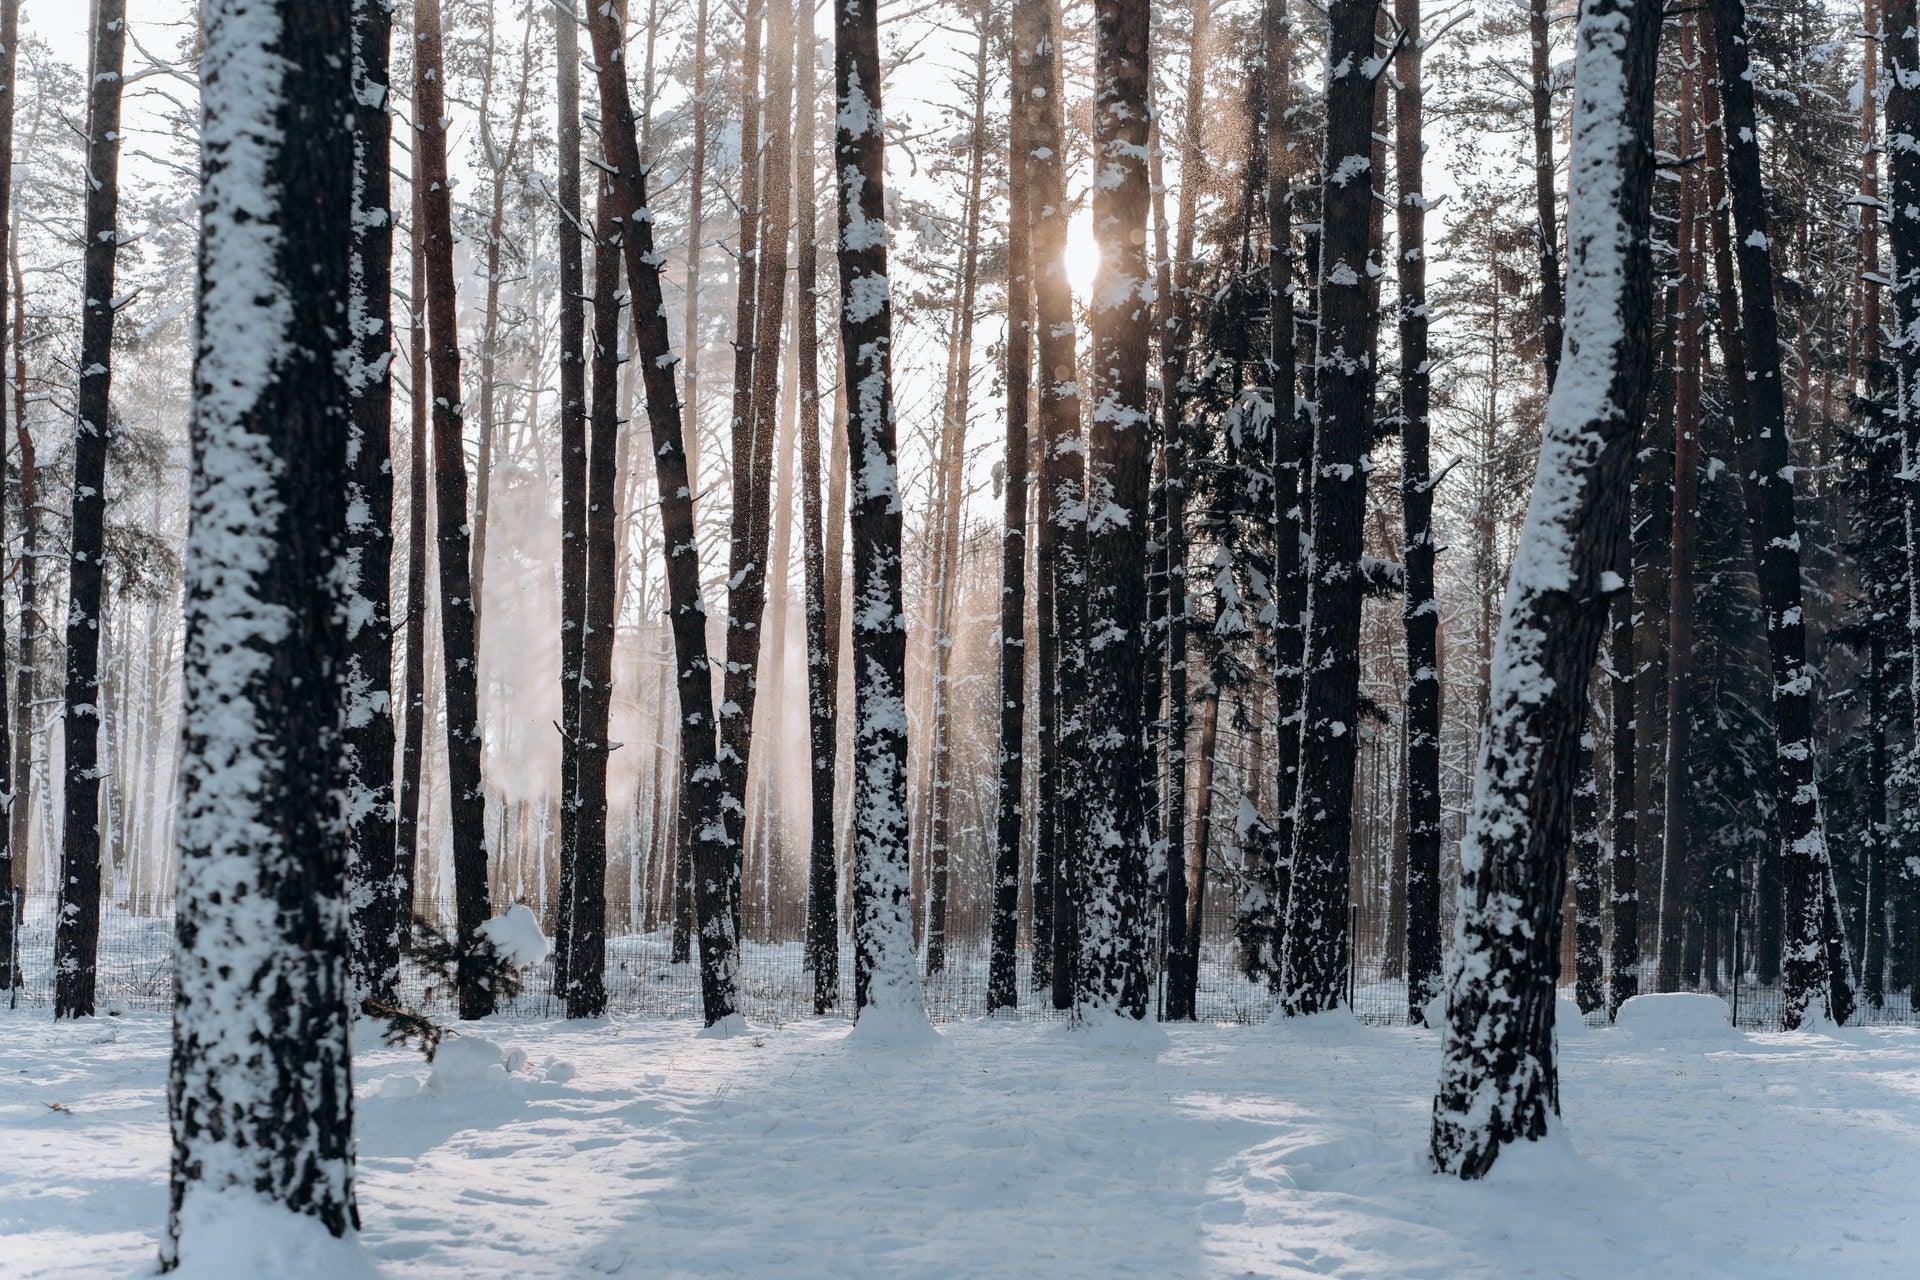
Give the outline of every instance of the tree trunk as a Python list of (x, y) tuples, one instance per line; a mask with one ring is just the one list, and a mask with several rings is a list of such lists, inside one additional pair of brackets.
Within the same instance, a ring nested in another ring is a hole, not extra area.
[[(410, 268), (409, 403), (410, 413), (406, 649), (403, 689), (405, 725), (401, 754), (396, 831), (397, 861), (396, 910), (401, 949), (406, 950), (410, 941), (420, 863), (426, 704), (425, 657), (429, 632), (427, 614), (428, 466), (428, 408), (432, 393), (427, 354), (426, 288), (423, 203), (424, 185), (416, 170), (411, 186)], [(413, 155), (420, 155), (420, 128), (415, 123)]]
[(1329, 66), (1345, 63), (1354, 71), (1329, 79), (1322, 199), (1319, 336), (1316, 355), (1319, 415), (1311, 480), (1312, 520), (1299, 796), (1279, 1007), (1289, 1016), (1319, 1013), (1345, 1002), (1347, 967), (1352, 798), (1358, 737), (1359, 635), (1363, 589), (1363, 521), (1374, 417), (1375, 372), (1370, 355), (1378, 317), (1369, 300), (1374, 172), (1371, 160), (1375, 82), (1385, 66), (1374, 59), (1376, 5), (1360, 0), (1338, 0), (1330, 6)]
[(656, 465), (681, 714), (681, 752), (686, 818), (692, 844), (683, 883), (691, 884), (700, 937), (703, 1008), (708, 1026), (737, 1015), (738, 942), (728, 884), (739, 868), (725, 834), (703, 600), (698, 575), (697, 525), (662, 295), (658, 256), (654, 253), (652, 222), (622, 55), (624, 15), (609, 3), (590, 7), (588, 21), (601, 107), (603, 147), (610, 172), (608, 198), (622, 211), (622, 247), (635, 334), (635, 357), (640, 361)]
[[(1025, 748), (1027, 503), (1030, 459), (1029, 405), (1033, 390), (1033, 306), (1031, 202), (1027, 184), (1017, 179), (1010, 184), (1007, 244), (1007, 329), (1004, 351), (1005, 406), (1004, 503), (999, 642), (999, 723), (997, 817), (988, 990), (988, 1012), (1018, 1007), (1017, 965)], [(1030, 108), (1022, 96), (1024, 62), (1031, 60), (1035, 44), (1044, 37), (1044, 19), (1038, 4), (1016, 2), (1012, 8), (1008, 172), (1013, 174), (1030, 148)]]
[(1029, 191), (1037, 316), (1041, 485), (1037, 559), (1039, 565), (1040, 769), (1036, 869), (1037, 890), (1045, 894), (1047, 927), (1035, 950), (1046, 949), (1044, 974), (1054, 1009), (1072, 1007), (1078, 933), (1075, 905), (1079, 834), (1083, 817), (1079, 792), (1081, 739), (1080, 709), (1084, 696), (1084, 582), (1085, 522), (1079, 515), (1084, 468), (1073, 299), (1065, 268), (1068, 215), (1064, 183), (1060, 13), (1050, 0), (1031, 0), (1043, 7), (1044, 34), (1036, 42), (1022, 82), (1028, 88), (1030, 149), (1022, 164)]
[(1408, 672), (1405, 731), (1407, 966), (1409, 1016), (1424, 1023), (1424, 1008), (1438, 990), (1440, 954), (1439, 924), (1440, 824), (1440, 697), (1432, 474), (1430, 460), (1430, 384), (1426, 289), (1423, 103), (1421, 79), (1420, 0), (1396, 0), (1396, 19), (1406, 34), (1398, 57), (1395, 129), (1400, 299), (1402, 498), (1405, 533), (1403, 614)]
[(1621, 576), (1610, 605), (1609, 688), (1611, 715), (1611, 879), (1608, 908), (1612, 923), (1607, 1010), (1610, 1023), (1622, 1004), (1638, 993), (1639, 949), (1636, 787), (1636, 621), (1633, 560), (1630, 547), (1618, 558)]
[(31, 850), (30, 837), (36, 776), (35, 723), (44, 620), (39, 609), (38, 579), (40, 523), (38, 473), (34, 443), (28, 422), (27, 369), (20, 335), (25, 333), (24, 287), (16, 239), (10, 242), (3, 268), (11, 277), (14, 343), (12, 353), (14, 419), (21, 514), (19, 573), (19, 660), (15, 668), (13, 765), (11, 788), (9, 847), (13, 856), (11, 877), (0, 882), (0, 891), (9, 893), (11, 902), (23, 901)]
[(796, 329), (799, 376), (798, 432), (800, 440), (808, 684), (811, 816), (808, 873), (806, 964), (814, 979), (814, 1012), (822, 1015), (838, 1003), (840, 986), (834, 826), (839, 666), (836, 600), (830, 597), (823, 522), (818, 313), (818, 214), (815, 179), (817, 101), (816, 60), (817, 39), (810, 20), (796, 23), (795, 189), (796, 193)]
[(691, 150), (687, 180), (690, 184), (686, 260), (683, 384), (685, 388), (686, 420), (690, 427), (686, 438), (687, 468), (692, 489), (699, 491), (699, 449), (701, 337), (700, 333), (702, 260), (704, 249), (704, 189), (708, 158), (707, 47), (709, 39), (709, 0), (698, 0), (692, 50), (694, 65), (689, 107), (691, 119)]
[(1148, 859), (1144, 797), (1148, 781), (1145, 713), (1139, 691), (1146, 654), (1146, 531), (1149, 467), (1146, 371), (1151, 293), (1144, 246), (1149, 197), (1148, 150), (1149, 5), (1143, 0), (1095, 0), (1094, 167), (1102, 175), (1093, 192), (1093, 225), (1102, 255), (1090, 315), (1093, 391), (1097, 409), (1090, 424), (1087, 483), (1087, 607), (1089, 626), (1100, 630), (1100, 644), (1087, 644), (1087, 689), (1100, 691), (1099, 724), (1089, 723), (1084, 767), (1087, 776), (1083, 922), (1075, 1010), (1080, 1020), (1116, 1012), (1141, 1020), (1149, 1014)]
[[(1661, 813), (1664, 824), (1660, 878), (1656, 988), (1663, 993), (1679, 990), (1686, 918), (1698, 909), (1690, 869), (1697, 857), (1687, 830), (1689, 752), (1692, 734), (1691, 673), (1693, 644), (1695, 538), (1699, 492), (1703, 341), (1700, 317), (1704, 274), (1699, 231), (1700, 174), (1697, 166), (1688, 166), (1679, 173), (1678, 219), (1674, 239), (1677, 260), (1675, 381), (1670, 555), (1667, 578), (1666, 746)], [(1699, 148), (1698, 15), (1679, 17), (1680, 76), (1676, 144), (1680, 155), (1694, 155)]]
[[(574, 990), (570, 975), (576, 873), (580, 865), (583, 797), (581, 778), (581, 679), (585, 638), (587, 531), (587, 425), (583, 243), (584, 227), (581, 202), (578, 19), (575, 5), (568, 3), (553, 8), (556, 39), (557, 138), (559, 406), (561, 469), (560, 661), (561, 852), (558, 911), (554, 939), (554, 984), (573, 1004)], [(600, 287), (609, 258), (597, 224), (595, 232), (596, 344), (599, 332)], [(618, 284), (618, 259), (611, 258), (614, 287)]]
[(354, 198), (351, 315), (354, 348), (348, 375), (355, 407), (349, 440), (348, 559), (354, 583), (347, 618), (350, 659), (346, 674), (344, 747), (352, 759), (354, 780), (348, 804), (355, 984), (361, 995), (391, 1001), (399, 982), (399, 896), (395, 877), (394, 736), (391, 689), (392, 647), (391, 602), (393, 482), (391, 460), (391, 271), (394, 220), (391, 212), (389, 67), (392, 20), (391, 0), (353, 0), (354, 102)]
[(66, 628), (64, 830), (55, 952), (55, 1017), (93, 1015), (101, 901), (100, 780), (100, 661), (105, 543), (105, 493), (107, 454), (114, 427), (111, 392), (116, 291), (117, 224), (122, 70), (126, 33), (125, 0), (96, 0), (93, 17), (88, 108), (82, 315), (71, 508), (69, 602)]
[(924, 1017), (912, 939), (906, 793), (905, 635), (901, 583), (901, 512), (891, 380), (891, 312), (884, 196), (884, 145), (876, 0), (835, 0), (836, 114), (835, 158), (838, 175), (838, 256), (841, 293), (841, 339), (849, 397), (849, 500), (853, 542), (854, 838), (857, 1018), (872, 1010), (887, 1021), (920, 1022)]
[(473, 592), (462, 399), (447, 152), (440, 0), (416, 0), (415, 116), (421, 123), (416, 143), (421, 182), (424, 247), (426, 257), (435, 488), (450, 821), (460, 959), (457, 976), (459, 1014), (464, 1019), (479, 1019), (492, 1012), (495, 997), (485, 981), (484, 944), (476, 932), (491, 914), (477, 681), (477, 638)]
[(621, 230), (614, 193), (603, 175), (596, 204), (591, 439), (585, 461), (583, 624), (578, 713), (576, 865), (565, 898), (569, 948), (566, 992), (568, 1017), (598, 1017), (606, 1011), (605, 964), (609, 739), (615, 631), (616, 576), (618, 572), (616, 472), (620, 419)]
[(1824, 998), (1830, 1018), (1843, 1024), (1853, 1008), (1851, 964), (1831, 901), (1831, 867), (1822, 816), (1813, 727), (1813, 679), (1807, 665), (1799, 550), (1765, 201), (1745, 29), (1745, 0), (1717, 0), (1710, 10), (1716, 48), (1740, 289), (1740, 316), (1752, 421), (1741, 450), (1773, 671), (1777, 808), (1780, 814), (1787, 906), (1782, 1019), (1788, 1030), (1798, 1028), (1814, 998)]
[[(8, 769), (5, 795), (0, 800), (0, 992), (10, 992), (22, 979), (16, 971), (23, 896), (16, 888), (16, 861), (23, 866), (28, 852), (15, 823), (15, 805), (23, 812), (22, 794), (30, 766), (30, 752), (16, 752), (9, 738), (5, 661), (0, 655), (0, 768)], [(5, 367), (7, 318), (10, 312), (6, 266), (12, 256), (11, 222), (13, 123), (15, 97), (19, 0), (0, 0), (0, 369)], [(22, 443), (19, 492), (22, 527), (20, 656), (15, 681), (25, 679), (32, 662), (27, 623), (33, 608), (28, 586), (32, 570), (26, 556), (31, 553), (33, 540), (27, 532), (36, 522), (31, 503), (31, 441), (24, 414), (19, 414), (15, 431)], [(16, 325), (13, 336), (16, 349), (24, 339), (23, 330)], [(31, 734), (24, 721), (16, 729), (23, 741)], [(0, 654), (4, 652), (4, 619), (0, 619)], [(0, 416), (9, 407), (0, 403)]]
[(1644, 321), (1653, 300), (1649, 243), (1654, 90), (1661, 13), (1643, 5), (1622, 9), (1618, 0), (1585, 0), (1577, 33), (1569, 205), (1568, 325), (1560, 375), (1549, 401), (1535, 484), (1505, 607), (1467, 834), (1462, 844), (1457, 942), (1448, 967), (1448, 1018), (1430, 1148), (1439, 1170), (1465, 1179), (1484, 1176), (1507, 1143), (1543, 1137), (1558, 1105), (1553, 1029), (1565, 864), (1592, 666), (1606, 622), (1607, 598), (1628, 530), (1635, 441), (1645, 406), (1653, 346)]
[(1583, 1014), (1605, 1007), (1601, 877), (1602, 843), (1599, 823), (1598, 782), (1594, 738), (1590, 732), (1582, 737), (1579, 783), (1575, 791), (1570, 855), (1575, 915), (1575, 999)]
[(1552, 109), (1552, 83), (1549, 0), (1528, 0), (1528, 34), (1530, 50), (1530, 78), (1529, 93), (1532, 116), (1536, 229), (1539, 274), (1542, 354), (1548, 391), (1552, 390), (1558, 372), (1564, 323), (1561, 269), (1559, 252)]
[[(346, 504), (354, 399), (337, 347), (348, 330), (355, 156), (348, 0), (209, 1), (202, 8), (201, 104), (206, 131), (192, 433), (191, 521), (185, 558), (188, 651), (185, 659), (174, 1039), (168, 1094), (173, 1156), (163, 1270), (219, 1253), (219, 1200), (234, 1193), (315, 1219), (334, 1237), (357, 1228), (349, 1061), (348, 834), (336, 820), (340, 795), (355, 784), (355, 762), (342, 748), (343, 679), (351, 657), (332, 580), (348, 541)], [(117, 0), (102, 0), (102, 22), (121, 20)], [(118, 67), (117, 38), (97, 62)]]

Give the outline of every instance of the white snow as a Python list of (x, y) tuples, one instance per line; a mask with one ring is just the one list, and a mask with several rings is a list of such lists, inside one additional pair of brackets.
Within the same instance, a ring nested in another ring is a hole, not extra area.
[(508, 964), (517, 969), (532, 968), (545, 961), (551, 950), (550, 942), (544, 935), (531, 908), (522, 903), (515, 903), (500, 916), (488, 920), (479, 926), (476, 932), (488, 941)]
[[(1054, 1022), (1000, 1020), (954, 1023), (913, 1052), (875, 1052), (835, 1018), (710, 1040), (684, 1019), (511, 1025), (511, 1038), (541, 1060), (496, 1089), (424, 1089), (418, 1052), (380, 1047), (357, 1054), (359, 1249), (313, 1237), (304, 1223), (232, 1209), (231, 1232), (190, 1232), (238, 1261), (189, 1257), (190, 1275), (352, 1278), (361, 1259), (389, 1277), (554, 1276), (1180, 1276), (1503, 1277), (1736, 1276), (1742, 1279), (1905, 1276), (1920, 1245), (1920, 1220), (1904, 1191), (1920, 1181), (1920, 1029), (1750, 1035), (1735, 1032), (1683, 1054), (1622, 1029), (1562, 1030), (1563, 1121), (1550, 1142), (1510, 1147), (1486, 1182), (1466, 1183), (1429, 1172), (1425, 1147), (1440, 1045), (1435, 1033), (1299, 1019), (1284, 1027), (1171, 1026), (1159, 1048), (1125, 1053)], [(150, 1270), (165, 1217), (167, 1017), (155, 1014), (57, 1025), (34, 1009), (0, 1017), (0, 1270), (11, 1280), (130, 1275)], [(227, 1213), (203, 1197), (194, 1212)]]
[(1690, 993), (1636, 995), (1623, 1003), (1616, 1016), (1616, 1026), (1641, 1043), (1702, 1040), (1740, 1040), (1742, 1035), (1732, 1027), (1730, 1010), (1725, 1001), (1715, 995)]

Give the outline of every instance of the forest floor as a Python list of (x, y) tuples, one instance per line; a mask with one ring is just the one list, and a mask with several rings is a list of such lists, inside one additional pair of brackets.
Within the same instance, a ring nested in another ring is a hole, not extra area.
[[(482, 1024), (510, 1061), (473, 1039), (429, 1069), (416, 1052), (355, 1041), (363, 1252), (380, 1273), (394, 1277), (695, 1276), (1730, 1276), (1910, 1276), (1920, 1249), (1920, 1030), (1882, 1029), (1787, 1035), (1663, 1025), (1569, 1032), (1562, 1041), (1564, 1122), (1550, 1140), (1507, 1153), (1486, 1182), (1467, 1185), (1430, 1174), (1423, 1158), (1439, 1041), (1431, 1032), (1315, 1020), (1309, 1027), (1188, 1026), (1121, 1047), (1048, 1022), (963, 1021), (920, 1048), (852, 1042), (838, 1019), (711, 1039), (682, 1021)], [(42, 1010), (0, 1013), (0, 1273), (14, 1280), (149, 1272), (165, 1211), (167, 1018), (147, 1013), (54, 1026)]]

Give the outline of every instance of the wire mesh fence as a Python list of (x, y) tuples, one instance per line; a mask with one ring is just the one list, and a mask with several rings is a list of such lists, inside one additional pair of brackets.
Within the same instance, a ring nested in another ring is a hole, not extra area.
[[(117, 902), (102, 911), (96, 987), (97, 1006), (103, 1013), (169, 1009), (172, 1002), (174, 933), (171, 902), (157, 902), (137, 911)], [(701, 1012), (698, 965), (673, 961), (670, 931), (622, 932), (608, 939), (605, 982), (610, 1014), (692, 1019)], [(799, 939), (745, 941), (738, 969), (742, 1010), (750, 1021), (771, 1026), (812, 1015), (813, 980)], [(1348, 968), (1348, 1000), (1356, 1016), (1365, 1023), (1396, 1027), (1411, 1022), (1404, 970), (1388, 931), (1362, 912), (1355, 912)], [(1197, 1015), (1203, 1022), (1248, 1024), (1266, 1021), (1275, 1001), (1267, 986), (1243, 973), (1231, 936), (1208, 936), (1199, 965)], [(923, 975), (927, 1012), (938, 1023), (987, 1014), (988, 954), (984, 939), (949, 939), (943, 967)], [(56, 901), (51, 894), (33, 894), (25, 902), (19, 940), (19, 981), (9, 1000), (29, 1007), (52, 1004)], [(1754, 1031), (1779, 1029), (1781, 1001), (1779, 985), (1718, 972), (1694, 987), (1726, 998), (1737, 1025)], [(522, 994), (500, 1010), (500, 1016), (533, 1020), (563, 1016), (565, 1002), (555, 990), (550, 961), (524, 972)], [(451, 992), (436, 988), (420, 968), (403, 963), (402, 1000), (431, 1015), (453, 1016)], [(1032, 983), (1032, 949), (1023, 943), (1017, 957), (1021, 1017), (1063, 1017)], [(1878, 1009), (1862, 1004), (1857, 1023), (1898, 1025), (1920, 1023), (1907, 993), (1897, 992)], [(840, 939), (840, 1010), (852, 1008), (852, 939)], [(451, 919), (452, 903), (421, 903), (429, 919)], [(1651, 960), (1641, 968), (1640, 990), (1655, 990), (1656, 968)], [(1585, 1014), (1589, 1026), (1605, 1023), (1604, 1009)]]

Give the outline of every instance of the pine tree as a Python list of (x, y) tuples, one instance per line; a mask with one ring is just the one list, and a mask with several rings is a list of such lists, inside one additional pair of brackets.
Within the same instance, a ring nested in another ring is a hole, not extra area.
[(698, 577), (695, 510), (671, 348), (663, 306), (659, 256), (655, 255), (645, 169), (641, 161), (623, 57), (624, 14), (611, 4), (592, 5), (587, 16), (601, 108), (601, 133), (610, 195), (620, 212), (621, 246), (636, 333), (635, 356), (641, 370), (655, 460), (675, 648), (685, 815), (692, 846), (683, 867), (698, 921), (703, 1009), (708, 1026), (733, 1017), (738, 1011), (738, 934), (728, 884), (737, 882), (738, 865), (725, 834), (711, 674), (705, 634), (706, 611)]
[(419, 125), (416, 141), (427, 279), (434, 472), (448, 772), (457, 934), (465, 959), (457, 989), (460, 1017), (475, 1020), (492, 1012), (492, 994), (484, 982), (479, 927), (492, 915), (486, 840), (487, 823), (478, 704), (477, 635), (469, 524), (460, 349), (458, 340), (450, 193), (446, 146), (447, 128), (440, 0), (416, 0), (414, 111)]
[(1145, 0), (1097, 0), (1094, 114), (1095, 169), (1102, 175), (1093, 194), (1093, 225), (1102, 253), (1091, 316), (1093, 412), (1090, 423), (1086, 502), (1088, 538), (1088, 684), (1100, 692), (1100, 720), (1087, 726), (1087, 833), (1083, 848), (1085, 893), (1076, 1012), (1082, 1019), (1113, 1011), (1144, 1019), (1148, 1009), (1146, 786), (1146, 715), (1140, 699), (1140, 674), (1146, 658), (1146, 524), (1148, 508), (1148, 424), (1146, 385), (1150, 288), (1146, 259), (1149, 8)]
[(1374, 421), (1376, 311), (1371, 302), (1374, 102), (1376, 85), (1388, 62), (1374, 54), (1377, 5), (1370, 0), (1336, 0), (1329, 8), (1328, 68), (1346, 67), (1346, 74), (1328, 76), (1319, 279), (1320, 311), (1315, 366), (1319, 413), (1310, 478), (1311, 528), (1298, 805), (1279, 1007), (1290, 1017), (1326, 1011), (1345, 999), (1353, 777), (1359, 732), (1359, 632), (1364, 583), (1362, 527)]
[(55, 1017), (93, 1015), (101, 901), (101, 626), (104, 602), (106, 463), (114, 428), (111, 392), (116, 295), (122, 71), (126, 34), (125, 0), (98, 0), (94, 5), (87, 118), (87, 165), (82, 327), (76, 409), (66, 642), (64, 820), (55, 957)]
[(1456, 945), (1448, 964), (1448, 1014), (1430, 1147), (1438, 1169), (1466, 1179), (1484, 1176), (1507, 1143), (1543, 1137), (1558, 1097), (1552, 1028), (1569, 818), (1587, 712), (1588, 678), (1606, 622), (1606, 599), (1628, 527), (1634, 447), (1652, 365), (1652, 344), (1642, 323), (1651, 303), (1650, 218), (1654, 81), (1662, 15), (1650, 7), (1584, 0), (1576, 42), (1569, 220), (1568, 333), (1543, 435), (1534, 491), (1503, 617), (1468, 829), (1462, 848)]
[(389, 63), (392, 25), (392, 0), (353, 0), (354, 132), (355, 151), (351, 315), (354, 344), (348, 376), (355, 406), (348, 452), (348, 565), (353, 581), (346, 616), (351, 654), (346, 676), (344, 748), (352, 755), (355, 778), (348, 804), (355, 982), (358, 992), (390, 1001), (399, 980), (400, 905), (396, 874), (397, 832), (393, 788), (395, 737), (391, 690), (392, 628), (390, 615), (393, 491), (391, 456), (391, 271), (394, 220), (391, 208)]
[[(560, 746), (561, 828), (559, 893), (561, 904), (554, 935), (554, 984), (568, 991), (575, 878), (579, 867), (583, 800), (580, 777), (582, 670), (586, 627), (587, 473), (588, 442), (585, 349), (586, 335), (583, 242), (586, 230), (581, 199), (578, 18), (574, 6), (555, 4), (552, 15), (556, 31), (557, 156), (559, 404), (561, 495), (560, 599)], [(596, 238), (596, 289), (603, 257)]]
[(347, 836), (336, 816), (358, 780), (341, 745), (342, 680), (351, 658), (329, 583), (349, 536), (344, 504), (354, 403), (339, 345), (353, 341), (348, 311), (353, 204), (309, 194), (352, 190), (354, 165), (349, 0), (210, 0), (201, 8), (203, 153), (202, 234), (195, 361), (191, 517), (188, 545), (174, 1044), (168, 1095), (174, 1153), (163, 1267), (195, 1262), (214, 1196), (237, 1192), (315, 1219), (335, 1237), (355, 1228), (348, 999)]
[[(14, 835), (13, 808), (19, 803), (27, 769), (9, 741), (7, 682), (4, 660), (0, 660), (0, 769), (7, 770), (5, 799), (0, 799), (0, 992), (11, 992), (21, 978), (15, 971), (23, 896), (16, 887), (15, 862), (25, 863), (25, 843)], [(13, 127), (17, 60), (19, 0), (0, 0), (0, 367), (7, 361), (5, 319), (10, 309), (7, 266), (11, 252)], [(21, 650), (23, 667), (31, 667), (24, 618), (32, 609), (23, 592)], [(22, 466), (22, 525), (33, 522)], [(4, 621), (0, 619), (0, 650), (4, 649)], [(18, 426), (25, 439), (24, 414)], [(16, 328), (14, 339), (17, 345), (21, 336)]]
[(841, 342), (849, 391), (849, 465), (853, 563), (854, 754), (855, 760), (853, 858), (857, 1018), (924, 1020), (910, 914), (906, 783), (905, 634), (901, 588), (901, 517), (892, 390), (892, 324), (884, 192), (884, 141), (876, 0), (835, 0), (836, 123), (835, 161), (838, 178), (838, 256), (841, 299)]

